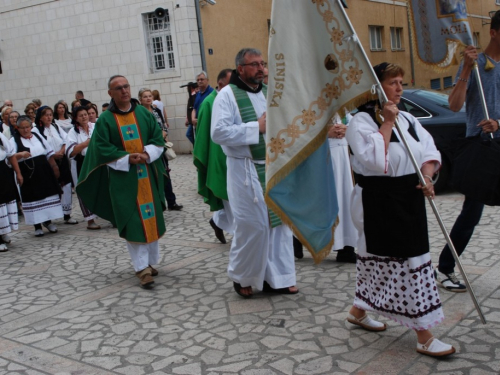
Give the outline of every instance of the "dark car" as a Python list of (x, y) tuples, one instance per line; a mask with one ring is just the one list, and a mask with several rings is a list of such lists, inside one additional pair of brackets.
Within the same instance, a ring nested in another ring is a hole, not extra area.
[(458, 112), (453, 112), (449, 107), (447, 94), (425, 89), (406, 89), (404, 93), (399, 105), (399, 109), (408, 112), (417, 118), (422, 125), (432, 136), (438, 149), (441, 153), (442, 157), (442, 165), (439, 178), (435, 186), (436, 193), (442, 191), (448, 186), (451, 169), (452, 155), (451, 157), (452, 142), (461, 137), (465, 137), (466, 131), (466, 123), (465, 106)]

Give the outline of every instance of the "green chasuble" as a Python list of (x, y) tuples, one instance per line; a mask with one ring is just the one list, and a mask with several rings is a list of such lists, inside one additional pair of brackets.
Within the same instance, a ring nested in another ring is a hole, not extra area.
[(77, 193), (89, 210), (117, 226), (120, 236), (133, 243), (150, 243), (159, 239), (166, 232), (163, 212), (166, 208), (164, 193), (164, 181), (163, 177), (165, 170), (160, 158), (150, 164), (144, 164), (130, 165), (129, 172), (119, 171), (111, 168), (106, 165), (132, 153), (141, 153), (146, 145), (165, 146), (161, 131), (153, 115), (143, 107), (133, 102), (131, 112), (123, 113), (108, 110), (102, 113), (97, 122), (87, 151), (76, 189)]
[(198, 172), (198, 193), (204, 197), (204, 202), (210, 206), (210, 211), (216, 211), (223, 208), (222, 200), (228, 200), (227, 191), (227, 175), (226, 156), (223, 151), (221, 146), (213, 142), (210, 135), (212, 110), (213, 104), (218, 91), (214, 90), (202, 103), (198, 115), (198, 121), (196, 131), (196, 139), (193, 154), (193, 160)]

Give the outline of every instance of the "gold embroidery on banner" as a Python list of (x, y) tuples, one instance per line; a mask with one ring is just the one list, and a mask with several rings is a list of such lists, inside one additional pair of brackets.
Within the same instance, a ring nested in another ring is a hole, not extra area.
[[(325, 27), (333, 44), (334, 53), (327, 55), (324, 63), (326, 68), (335, 75), (332, 81), (326, 84), (316, 99), (310, 103), (309, 107), (302, 110), (302, 114), (295, 117), (287, 127), (278, 131), (275, 137), (271, 138), (267, 146), (266, 158), (268, 163), (276, 161), (280, 154), (284, 153), (287, 148), (291, 147), (300, 136), (308, 132), (311, 126), (316, 126), (316, 121), (324, 117), (325, 113), (334, 100), (338, 100), (343, 92), (360, 83), (364, 73), (360, 68), (360, 62), (354, 56), (352, 49), (352, 43), (343, 43), (344, 31), (340, 29), (340, 22), (335, 16), (331, 8), (332, 4), (324, 0), (311, 0), (316, 6), (319, 13), (325, 23)], [(351, 99), (348, 103), (344, 103), (340, 111), (349, 105), (355, 106), (363, 104), (372, 99), (368, 92)], [(275, 107), (279, 106), (274, 96), (270, 106)], [(280, 99), (283, 92), (279, 92)]]

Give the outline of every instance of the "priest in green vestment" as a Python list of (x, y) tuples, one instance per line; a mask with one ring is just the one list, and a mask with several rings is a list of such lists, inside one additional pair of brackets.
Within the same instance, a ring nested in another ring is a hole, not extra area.
[(90, 210), (99, 216), (109, 221), (117, 227), (120, 237), (126, 239), (128, 248), (136, 274), (140, 280), (141, 287), (148, 289), (152, 288), (154, 283), (152, 276), (156, 276), (159, 272), (151, 266), (159, 263), (158, 239), (166, 232), (163, 212), (166, 208), (164, 195), (163, 176), (165, 169), (160, 159), (163, 152), (164, 142), (161, 131), (153, 115), (138, 103), (136, 99), (131, 99), (130, 86), (125, 77), (117, 75), (110, 78), (108, 82), (108, 93), (112, 99), (107, 111), (103, 112), (97, 122), (85, 158), (76, 190), (79, 196)]
[(204, 202), (210, 206), (210, 211), (215, 211), (213, 217), (209, 222), (215, 232), (216, 237), (223, 243), (227, 243), (226, 242), (223, 230), (232, 233), (232, 216), (229, 205), (227, 193), (227, 176), (226, 157), (220, 145), (213, 142), (210, 134), (211, 128), (212, 106), (218, 92), (229, 83), (232, 71), (232, 69), (223, 69), (219, 74), (217, 78), (218, 87), (201, 104), (198, 115), (197, 134), (193, 152), (193, 160), (194, 164), (197, 168), (198, 178), (198, 193), (204, 198)]

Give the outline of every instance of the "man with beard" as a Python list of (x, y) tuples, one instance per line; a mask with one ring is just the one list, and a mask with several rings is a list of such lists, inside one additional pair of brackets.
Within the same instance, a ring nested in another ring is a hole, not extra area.
[(287, 294), (295, 294), (299, 290), (295, 287), (296, 279), (292, 245), (292, 232), (288, 227), (284, 226), (273, 212), (269, 211), (264, 199), (266, 146), (264, 135), (266, 131), (266, 104), (267, 86), (263, 84), (265, 63), (259, 50), (246, 48), (239, 51), (235, 58), (236, 68), (231, 75), (230, 84), (221, 90), (214, 101), (211, 134), (214, 142), (220, 144), (227, 157), (227, 192), (234, 219), (234, 235), (229, 256), (228, 275), (233, 282), (234, 290), (244, 298), (250, 298), (253, 294), (253, 288), (267, 292)]
[(107, 111), (103, 112), (98, 120), (88, 148), (76, 191), (90, 211), (109, 221), (118, 228), (120, 237), (126, 239), (129, 253), (141, 287), (151, 289), (154, 283), (152, 276), (156, 276), (159, 272), (151, 266), (159, 263), (159, 249), (158, 240), (165, 232), (165, 224), (162, 212), (165, 210), (164, 183), (163, 174), (165, 170), (160, 158), (163, 152), (164, 142), (161, 131), (153, 115), (135, 99), (131, 99), (130, 86), (126, 78), (117, 74), (108, 80), (108, 93), (112, 99)]

